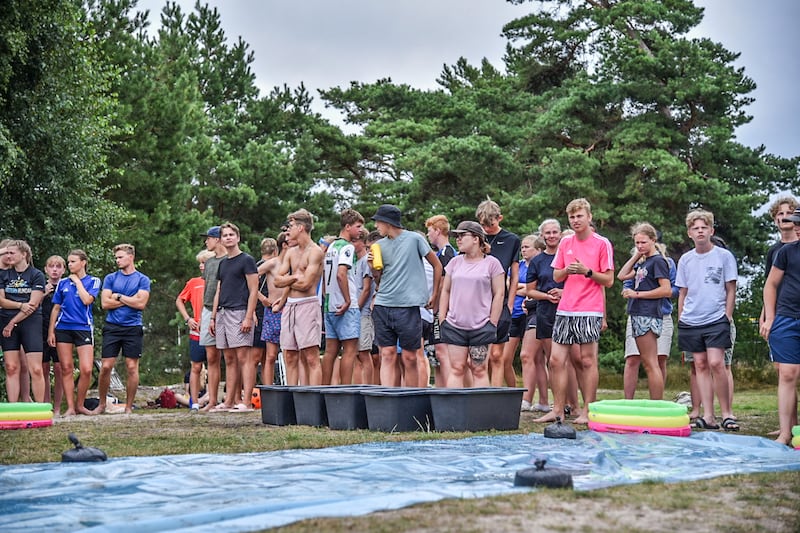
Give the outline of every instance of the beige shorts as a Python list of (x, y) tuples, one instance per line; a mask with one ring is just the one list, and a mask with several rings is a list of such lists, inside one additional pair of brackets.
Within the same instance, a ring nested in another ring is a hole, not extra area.
[(246, 315), (246, 309), (238, 310), (218, 309), (215, 323), (216, 341), (216, 347), (219, 349), (228, 349), (253, 346), (254, 330), (252, 326), (248, 332), (242, 332), (241, 327), (243, 321)]
[(362, 315), (360, 321), (359, 351), (371, 351), (374, 343), (375, 332), (373, 320), (371, 315)]
[(204, 307), (201, 314), (200, 337), (200, 346), (216, 346), (216, 337), (210, 333), (210, 324), (212, 313), (212, 309)]
[[(673, 320), (671, 315), (664, 315), (661, 333), (657, 341), (658, 355), (666, 355), (668, 358), (671, 350), (674, 329)], [(628, 317), (626, 326), (625, 349), (625, 357), (636, 355), (640, 355), (639, 351), (632, 333), (631, 322), (630, 317)]]
[(282, 312), (281, 321), (280, 343), (282, 350), (298, 351), (313, 346), (319, 346), (322, 329), (322, 318), (320, 302), (316, 296), (304, 298), (289, 298)]

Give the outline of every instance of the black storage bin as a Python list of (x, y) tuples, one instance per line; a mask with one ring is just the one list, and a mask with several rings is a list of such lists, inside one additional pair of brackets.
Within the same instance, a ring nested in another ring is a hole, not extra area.
[(365, 390), (361, 392), (365, 400), (369, 429), (388, 432), (421, 431), (435, 430), (431, 411), (430, 394), (431, 389), (419, 388), (386, 388), (378, 390)]
[(374, 385), (353, 385), (347, 386), (326, 387), (322, 390), (325, 402), (328, 424), (331, 429), (342, 430), (365, 429), (369, 428), (365, 399), (361, 392), (368, 390), (376, 390), (382, 388)]
[(305, 425), (319, 427), (327, 426), (328, 424), (325, 402), (323, 394), (324, 386), (297, 386), (292, 389), (296, 419), (297, 425)]
[(262, 422), (265, 424), (280, 426), (296, 424), (296, 419), (292, 389), (295, 387), (275, 385), (261, 385), (257, 387), (260, 390)]
[(515, 430), (519, 428), (521, 398), (525, 388), (467, 388), (465, 389), (431, 389), (430, 394), (431, 408), (435, 425), (438, 431), (471, 431), (500, 430)]

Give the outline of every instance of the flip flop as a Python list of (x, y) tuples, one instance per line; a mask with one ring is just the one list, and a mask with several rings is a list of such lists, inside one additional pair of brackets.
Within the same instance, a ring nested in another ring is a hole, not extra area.
[(722, 428), (726, 431), (739, 431), (740, 427), (733, 418), (727, 417), (722, 422)]
[(251, 408), (242, 403), (236, 405), (232, 408), (228, 410), (228, 412), (235, 413), (243, 413), (254, 412), (254, 409)]
[(224, 403), (221, 403), (208, 410), (212, 413), (226, 412), (230, 412), (231, 408), (227, 407)]
[(697, 429), (712, 430), (717, 430), (721, 427), (715, 423), (708, 423), (704, 418), (700, 417), (694, 421), (693, 427)]

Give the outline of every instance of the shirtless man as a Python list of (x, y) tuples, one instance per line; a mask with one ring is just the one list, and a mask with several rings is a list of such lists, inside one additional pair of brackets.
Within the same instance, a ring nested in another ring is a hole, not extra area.
[(322, 372), (319, 355), (319, 344), (322, 327), (321, 309), (316, 291), (321, 276), (324, 255), (320, 247), (310, 237), (313, 226), (312, 215), (304, 208), (288, 215), (287, 230), (287, 239), (291, 242), (296, 242), (296, 246), (289, 249), (282, 261), (275, 278), (275, 287), (288, 289), (286, 303), (282, 313), (281, 324), (280, 343), (283, 350), (286, 369), (287, 385), (298, 385), (299, 361), (303, 364), (309, 385), (318, 385), (322, 384)]
[(280, 343), (281, 319), (283, 306), (285, 305), (285, 289), (275, 286), (275, 278), (288, 248), (286, 235), (282, 232), (275, 242), (275, 246), (270, 253), (258, 267), (258, 276), (266, 276), (267, 295), (262, 303), (264, 307), (264, 315), (261, 338), (266, 344), (266, 355), (262, 362), (261, 381), (263, 385), (270, 385), (274, 383), (274, 366), (277, 359)]

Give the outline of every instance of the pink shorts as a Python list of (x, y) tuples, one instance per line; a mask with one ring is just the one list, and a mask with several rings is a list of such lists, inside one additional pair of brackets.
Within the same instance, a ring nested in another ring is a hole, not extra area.
[(289, 298), (282, 312), (281, 320), (280, 345), (283, 350), (298, 351), (313, 346), (319, 346), (322, 329), (321, 304), (315, 295), (307, 298)]
[(219, 309), (217, 313), (215, 328), (216, 336), (216, 347), (219, 349), (230, 349), (242, 347), (253, 347), (253, 342), (254, 332), (252, 326), (247, 333), (241, 331), (241, 326), (246, 314), (246, 310), (239, 310)]

